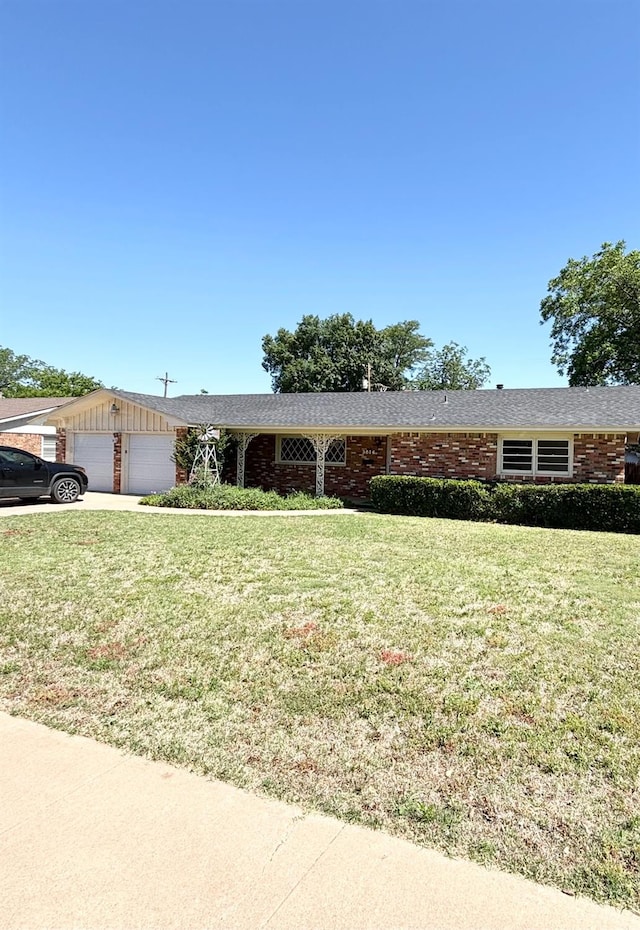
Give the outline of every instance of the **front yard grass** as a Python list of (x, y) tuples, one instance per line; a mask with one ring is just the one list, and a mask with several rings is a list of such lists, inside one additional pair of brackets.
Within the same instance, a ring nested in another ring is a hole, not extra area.
[(193, 515), (68, 512), (5, 518), (0, 522), (0, 708), (355, 822), (381, 828), (455, 855), (465, 856), (607, 902), (640, 910), (640, 542), (632, 537), (376, 515), (219, 518)]

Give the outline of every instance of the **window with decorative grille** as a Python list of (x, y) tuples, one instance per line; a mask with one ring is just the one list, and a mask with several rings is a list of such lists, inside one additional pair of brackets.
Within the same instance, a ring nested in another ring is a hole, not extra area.
[[(293, 463), (300, 464), (316, 462), (316, 454), (311, 440), (305, 437), (296, 436), (292, 437), (281, 437), (279, 441), (279, 456), (278, 460), (282, 463)], [(326, 464), (344, 465), (346, 460), (346, 442), (344, 438), (338, 438), (332, 441), (326, 452), (325, 459)]]

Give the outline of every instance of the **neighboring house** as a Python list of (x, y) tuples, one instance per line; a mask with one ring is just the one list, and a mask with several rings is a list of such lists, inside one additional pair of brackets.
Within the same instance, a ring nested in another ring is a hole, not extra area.
[(172, 461), (174, 442), (190, 426), (206, 423), (231, 431), (237, 438), (237, 461), (232, 464), (231, 479), (242, 485), (276, 489), (282, 492), (297, 489), (337, 495), (356, 500), (367, 498), (369, 480), (379, 473), (543, 482), (624, 482), (625, 444), (637, 442), (640, 431), (640, 386), (617, 387), (483, 390), (474, 391), (235, 395), (199, 395), (168, 398), (102, 389), (74, 400), (52, 412), (45, 421), (58, 429), (58, 459), (85, 466), (93, 490), (141, 494), (167, 488), (186, 478)]
[(46, 425), (36, 421), (43, 419), (63, 404), (67, 404), (72, 398), (39, 397), (23, 398), (5, 398), (0, 395), (0, 445), (13, 446), (40, 456), (49, 461), (56, 461), (56, 426)]

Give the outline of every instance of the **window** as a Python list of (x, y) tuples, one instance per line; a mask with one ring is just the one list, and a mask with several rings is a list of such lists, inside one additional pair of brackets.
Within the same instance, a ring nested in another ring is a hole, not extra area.
[(567, 476), (571, 474), (571, 442), (567, 439), (501, 439), (501, 464), (500, 471), (505, 474), (524, 475), (560, 475)]
[(56, 458), (56, 439), (55, 435), (49, 436), (42, 435), (42, 448), (41, 455), (44, 460), (55, 462)]
[(28, 453), (16, 450), (3, 449), (0, 455), (5, 464), (12, 467), (27, 468), (33, 469), (37, 463), (37, 459)]
[[(277, 461), (281, 463), (316, 463), (316, 454), (313, 444), (310, 439), (300, 436), (292, 437), (280, 437), (278, 441), (278, 450)], [(324, 459), (327, 464), (344, 465), (346, 460), (346, 442), (344, 438), (337, 438), (331, 442)]]

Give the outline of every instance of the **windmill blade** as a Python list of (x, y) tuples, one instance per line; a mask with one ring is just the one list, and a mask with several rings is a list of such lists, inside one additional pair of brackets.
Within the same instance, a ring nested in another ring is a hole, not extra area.
[(205, 443), (212, 442), (220, 437), (220, 431), (211, 424), (204, 424), (200, 429), (198, 436), (198, 441)]

